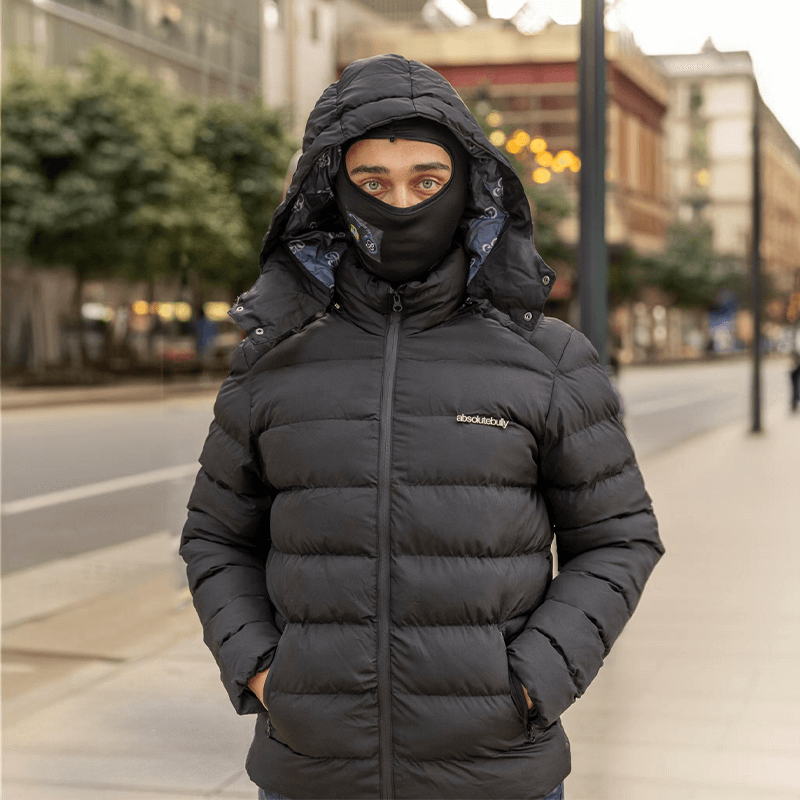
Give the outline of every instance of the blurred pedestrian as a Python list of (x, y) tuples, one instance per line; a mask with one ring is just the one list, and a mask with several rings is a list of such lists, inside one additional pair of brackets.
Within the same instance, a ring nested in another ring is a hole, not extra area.
[(794, 350), (792, 360), (792, 368), (789, 373), (791, 385), (791, 408), (792, 412), (796, 412), (800, 406), (800, 351)]
[(202, 306), (198, 310), (196, 321), (196, 326), (195, 330), (196, 338), (196, 349), (197, 359), (201, 372), (205, 372), (213, 363), (215, 355), (215, 349), (217, 330), (216, 324), (208, 318)]
[[(230, 313), (247, 332), (220, 392), (189, 508), (181, 549), (198, 613), (236, 711), (259, 715), (246, 767), (262, 798), (561, 798), (571, 756), (559, 717), (587, 688), (639, 600), (644, 583), (663, 551), (649, 498), (619, 418), (617, 399), (594, 349), (580, 333), (541, 312), (555, 275), (534, 250), (529, 205), (514, 167), (490, 142), (451, 86), (431, 68), (392, 54), (352, 63), (324, 93), (310, 116), (297, 170), (263, 244), (260, 277)], [(553, 578), (551, 546), (555, 534), (560, 572)]]

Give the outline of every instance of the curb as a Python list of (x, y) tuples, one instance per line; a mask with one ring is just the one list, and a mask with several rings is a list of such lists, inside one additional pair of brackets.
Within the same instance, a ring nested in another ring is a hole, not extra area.
[(0, 407), (3, 411), (95, 403), (155, 402), (174, 397), (182, 397), (194, 395), (214, 394), (218, 392), (223, 378), (207, 378), (199, 382), (161, 383), (135, 383), (98, 387), (64, 387), (54, 388), (4, 389), (0, 395)]

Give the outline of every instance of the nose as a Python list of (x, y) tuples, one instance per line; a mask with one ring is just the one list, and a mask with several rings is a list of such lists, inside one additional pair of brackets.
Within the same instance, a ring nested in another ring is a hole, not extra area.
[(385, 202), (394, 207), (401, 208), (408, 208), (420, 202), (418, 197), (416, 197), (410, 187), (403, 185), (395, 187), (388, 197), (384, 198)]

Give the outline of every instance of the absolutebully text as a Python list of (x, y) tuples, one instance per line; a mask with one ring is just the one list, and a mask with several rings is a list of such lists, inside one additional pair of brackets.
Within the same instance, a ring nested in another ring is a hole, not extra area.
[(473, 416), (462, 414), (457, 414), (457, 422), (479, 424), (500, 427), (505, 429), (509, 423), (509, 421), (503, 418), (498, 418), (482, 416)]

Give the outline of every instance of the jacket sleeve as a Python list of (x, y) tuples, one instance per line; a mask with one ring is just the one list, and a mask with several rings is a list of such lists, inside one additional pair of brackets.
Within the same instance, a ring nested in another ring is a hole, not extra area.
[(636, 606), (647, 579), (663, 552), (650, 500), (632, 450), (618, 417), (619, 401), (591, 345), (582, 334), (573, 331), (557, 366), (544, 434), (539, 453), (539, 481), (556, 539), (559, 569), (543, 601), (530, 616), (523, 631), (508, 645), (509, 665), (531, 695), (533, 724), (549, 726), (586, 690)]
[(266, 586), (265, 565), (270, 546), (269, 515), (273, 493), (261, 478), (250, 428), (250, 374), (240, 345), (232, 360), (230, 374), (222, 385), (214, 407), (214, 417), (200, 457), (201, 467), (188, 503), (188, 518), (183, 530), (180, 552), (187, 565), (188, 581), (194, 604), (203, 626), (204, 639), (219, 665), (222, 681), (238, 714), (262, 712), (264, 708), (247, 686), (249, 679), (271, 663), (279, 636)]

